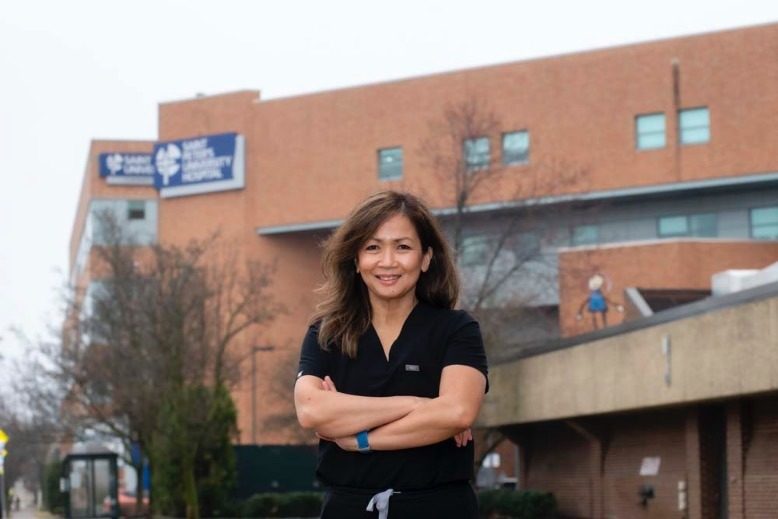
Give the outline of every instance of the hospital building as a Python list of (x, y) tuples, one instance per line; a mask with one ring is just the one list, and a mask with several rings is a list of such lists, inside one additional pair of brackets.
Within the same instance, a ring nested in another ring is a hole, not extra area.
[[(264, 398), (280, 365), (297, 352), (317, 300), (313, 290), (321, 281), (320, 244), (358, 202), (381, 189), (408, 190), (424, 198), (447, 230), (458, 233), (459, 261), (466, 293), (476, 294), (486, 275), (501, 281), (496, 289), (476, 300), (485, 323), (500, 322), (501, 333), (490, 333), (490, 387), (478, 424), (499, 429), (508, 439), (484, 472), (491, 485), (514, 480), (518, 487), (553, 492), (564, 517), (766, 518), (778, 510), (778, 266), (778, 188), (778, 23), (493, 65), (276, 99), (264, 99), (260, 91), (236, 91), (159, 103), (157, 136), (147, 141), (92, 140), (70, 243), (70, 277), (85, 288), (98, 281), (92, 247), (101, 245), (95, 215), (107, 209), (143, 243), (181, 245), (219, 230), (241, 256), (275, 264), (271, 292), (286, 309), (262, 333), (239, 336), (235, 347), (253, 360), (244, 362), (234, 396), (239, 412), (240, 444), (278, 445), (299, 442), (299, 435), (273, 425), (272, 417), (292, 412), (292, 400)], [(608, 303), (607, 324), (586, 306), (595, 276)], [(456, 179), (484, 179), (473, 184), (464, 207), (458, 207)]]

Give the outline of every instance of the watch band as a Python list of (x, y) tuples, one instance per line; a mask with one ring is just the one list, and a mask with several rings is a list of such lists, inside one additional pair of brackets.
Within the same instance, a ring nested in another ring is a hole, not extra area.
[(371, 451), (368, 439), (368, 430), (359, 432), (356, 436), (357, 446), (357, 450), (362, 453), (368, 453)]

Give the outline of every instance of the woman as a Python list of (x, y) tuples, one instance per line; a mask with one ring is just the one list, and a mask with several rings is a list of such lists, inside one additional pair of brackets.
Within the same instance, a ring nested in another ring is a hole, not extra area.
[(371, 196), (358, 206), (326, 242), (323, 257), (323, 300), (303, 342), (294, 400), (300, 425), (315, 430), (320, 440), (317, 476), (327, 489), (321, 517), (341, 519), (378, 517), (385, 518), (391, 503), (389, 518), (477, 518), (477, 500), (470, 483), (473, 475), (473, 446), (469, 429), (478, 413), (487, 385), (487, 364), (478, 323), (464, 311), (453, 310), (459, 289), (455, 267), (441, 230), (427, 208), (412, 195), (388, 191)]

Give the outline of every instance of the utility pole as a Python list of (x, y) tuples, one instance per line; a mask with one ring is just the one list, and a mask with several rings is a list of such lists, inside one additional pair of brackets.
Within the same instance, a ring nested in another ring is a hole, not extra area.
[(257, 386), (256, 367), (256, 352), (267, 352), (275, 350), (274, 346), (253, 346), (252, 351), (252, 371), (251, 394), (251, 418), (252, 444), (257, 444), (256, 433), (257, 398), (256, 395)]

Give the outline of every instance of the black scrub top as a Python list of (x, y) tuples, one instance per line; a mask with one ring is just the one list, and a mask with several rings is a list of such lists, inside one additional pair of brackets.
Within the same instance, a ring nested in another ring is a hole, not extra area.
[[(437, 308), (419, 301), (410, 314), (390, 350), (388, 361), (373, 325), (359, 338), (357, 358), (352, 359), (341, 353), (333, 346), (327, 351), (321, 349), (317, 341), (318, 325), (314, 324), (309, 329), (303, 342), (298, 376), (311, 375), (323, 378), (329, 374), (338, 391), (355, 395), (379, 397), (405, 395), (433, 398), (438, 396), (442, 369), (449, 365), (464, 365), (473, 367), (487, 376), (487, 363), (478, 322), (464, 311)], [(326, 487), (409, 490), (428, 488), (458, 481), (467, 481), (473, 479), (473, 441), (465, 447), (457, 447), (453, 439), (427, 446), (390, 451), (374, 451), (368, 454), (344, 451), (332, 442), (320, 441), (316, 476)]]

